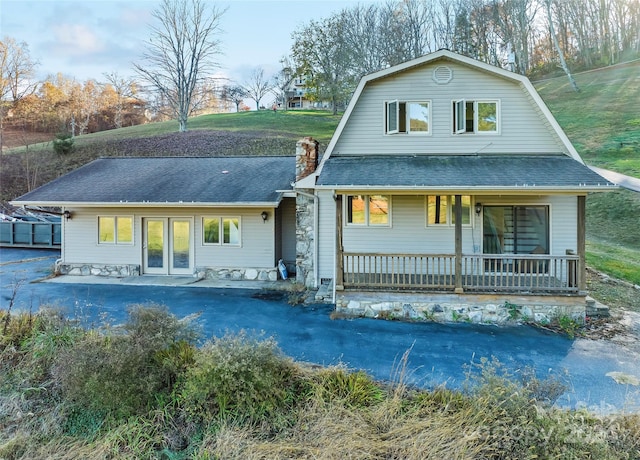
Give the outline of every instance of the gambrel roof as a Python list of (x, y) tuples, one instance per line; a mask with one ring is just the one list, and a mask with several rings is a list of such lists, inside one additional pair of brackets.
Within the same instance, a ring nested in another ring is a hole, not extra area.
[(321, 174), (325, 162), (331, 158), (335, 147), (367, 86), (375, 82), (421, 67), (438, 62), (448, 63), (446, 62), (456, 63), (494, 76), (498, 78), (514, 82), (521, 85), (529, 99), (535, 104), (570, 156), (578, 162), (583, 163), (581, 158), (531, 83), (527, 77), (447, 50), (438, 51), (373, 73), (365, 76), (361, 79), (339, 124), (326, 150), (325, 154), (317, 172)]
[[(474, 191), (507, 190), (516, 193), (555, 192), (581, 192), (611, 190), (616, 186), (588, 168), (527, 77), (447, 50), (441, 50), (368, 75), (362, 78), (336, 130), (315, 174), (298, 182), (298, 188), (380, 189), (395, 190), (459, 190)], [(517, 97), (518, 107), (531, 107), (540, 128), (535, 137), (531, 136), (531, 126), (523, 122), (510, 124), (508, 145), (504, 131), (488, 135), (458, 135), (450, 132), (445, 136), (442, 126), (451, 120), (451, 114), (442, 110), (429, 116), (429, 125), (439, 123), (437, 132), (432, 132), (427, 136), (396, 136), (383, 133), (383, 105), (399, 91), (408, 100), (435, 100), (440, 87), (445, 91), (438, 102), (455, 94), (456, 84), (463, 85), (466, 92), (477, 92), (479, 99), (485, 94), (499, 95), (500, 81), (507, 88), (518, 88), (517, 92), (510, 89), (510, 97)], [(453, 81), (447, 88), (433, 83), (428, 88), (422, 79), (435, 79), (435, 71), (450, 67), (467, 69), (490, 77), (473, 86), (473, 80), (468, 77)], [(428, 67), (432, 70), (418, 78), (416, 72)], [(536, 151), (537, 139), (544, 143), (545, 149)], [(492, 89), (487, 93), (482, 85), (489, 81)], [(526, 141), (519, 144), (519, 133), (526, 134)], [(486, 145), (480, 146), (481, 139), (486, 141)], [(358, 120), (350, 123), (350, 118)]]
[(196, 206), (205, 205), (228, 206), (277, 206), (282, 197), (282, 190), (289, 190), (295, 177), (295, 157), (266, 157), (186, 157), (104, 158), (96, 160), (14, 200), (15, 205), (62, 206), (69, 205), (102, 206), (107, 205), (130, 206), (138, 205), (151, 206)]

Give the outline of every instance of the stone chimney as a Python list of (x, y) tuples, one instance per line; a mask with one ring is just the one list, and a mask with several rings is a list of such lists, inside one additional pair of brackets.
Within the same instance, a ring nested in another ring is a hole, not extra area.
[(296, 143), (296, 181), (297, 181), (309, 175), (315, 171), (318, 165), (318, 151), (319, 143), (311, 137), (305, 137)]

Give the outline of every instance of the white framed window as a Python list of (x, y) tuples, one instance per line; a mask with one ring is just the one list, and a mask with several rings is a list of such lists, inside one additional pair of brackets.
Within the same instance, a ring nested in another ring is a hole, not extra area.
[[(427, 226), (451, 226), (455, 225), (455, 196), (445, 195), (428, 195), (426, 198), (426, 210)], [(472, 214), (471, 197), (468, 195), (462, 195), (462, 226), (470, 226), (472, 222)]]
[(241, 221), (239, 217), (231, 217), (216, 216), (212, 217), (203, 217), (202, 221), (203, 245), (220, 245), (239, 246), (241, 243)]
[(384, 195), (345, 195), (345, 223), (349, 225), (374, 226), (390, 226), (391, 220), (390, 216), (391, 204), (390, 196)]
[(461, 99), (452, 101), (452, 132), (455, 134), (472, 133), (479, 134), (499, 134), (500, 130), (500, 105), (498, 100), (472, 100)]
[(129, 245), (133, 244), (133, 216), (98, 216), (98, 244), (124, 244)]
[(394, 100), (385, 102), (385, 134), (418, 134), (427, 135), (431, 133), (431, 101), (402, 101)]

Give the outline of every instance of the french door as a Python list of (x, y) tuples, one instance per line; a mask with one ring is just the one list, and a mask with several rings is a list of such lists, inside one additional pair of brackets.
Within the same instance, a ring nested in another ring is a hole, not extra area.
[(147, 274), (163, 274), (167, 275), (180, 274), (193, 274), (193, 254), (192, 219), (186, 218), (145, 218), (143, 226), (144, 230), (143, 257), (143, 271)]

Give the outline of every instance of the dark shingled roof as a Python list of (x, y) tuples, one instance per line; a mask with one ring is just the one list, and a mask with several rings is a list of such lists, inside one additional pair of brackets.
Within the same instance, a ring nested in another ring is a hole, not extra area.
[(25, 202), (32, 203), (143, 203), (218, 203), (222, 204), (245, 203), (277, 203), (282, 195), (276, 190), (290, 190), (295, 177), (295, 157), (170, 157), (148, 158), (105, 158), (96, 160), (14, 200), (15, 203)]
[(577, 188), (611, 187), (613, 184), (594, 172), (584, 165), (565, 155), (542, 155), (536, 156), (524, 155), (474, 155), (404, 156), (366, 156), (331, 156), (324, 165), (317, 183), (322, 186), (375, 187), (470, 188), (534, 188), (538, 187)]

